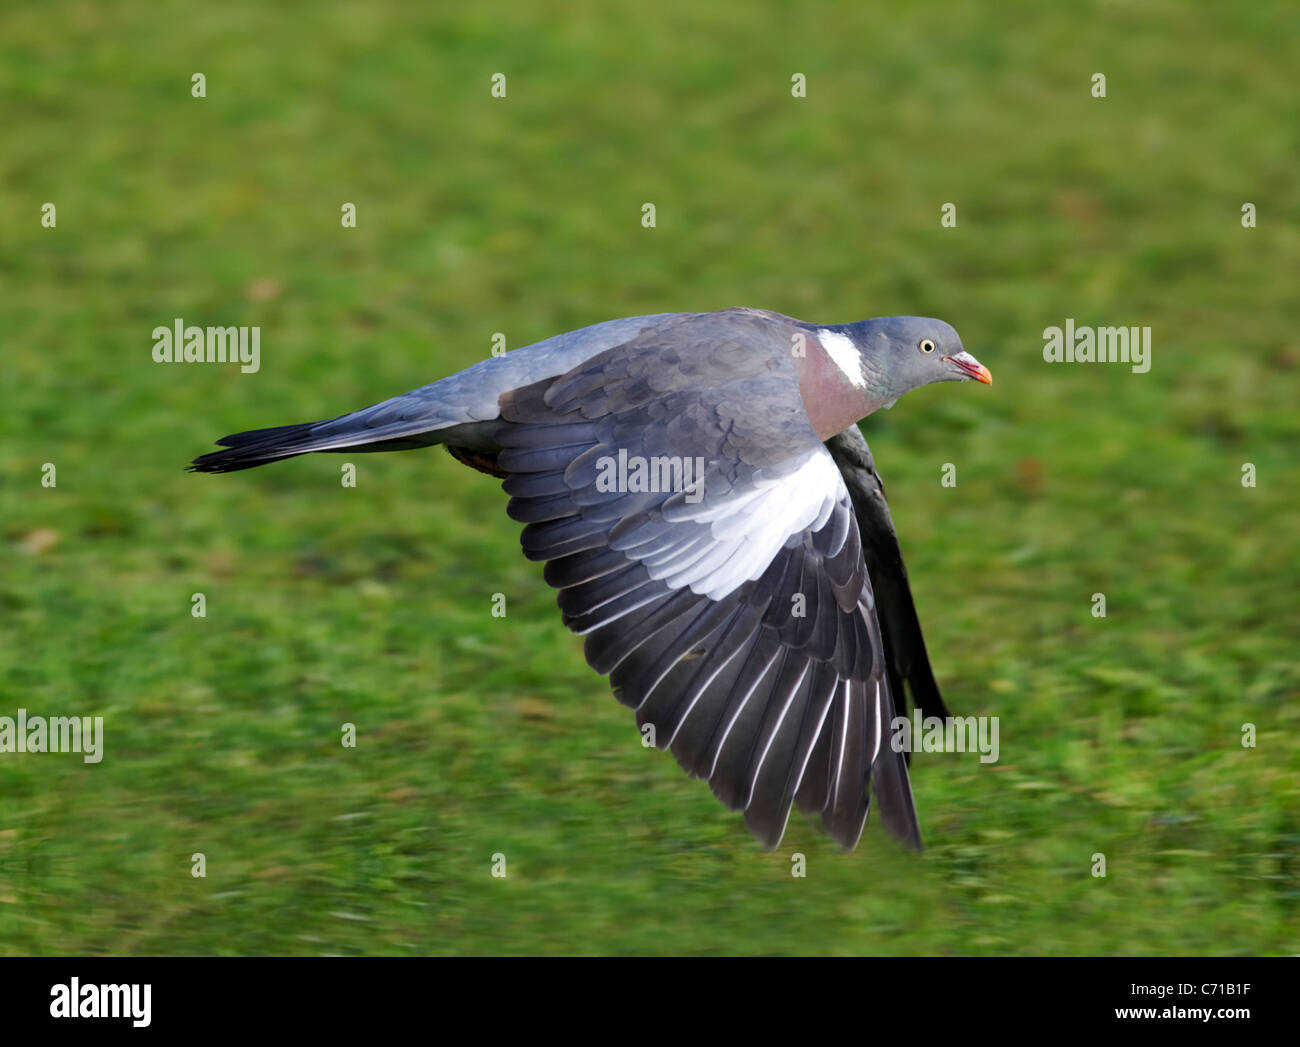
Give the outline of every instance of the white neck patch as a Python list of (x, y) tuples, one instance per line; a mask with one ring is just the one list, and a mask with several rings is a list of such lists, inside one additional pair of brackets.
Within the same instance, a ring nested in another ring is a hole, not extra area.
[(818, 340), (834, 363), (856, 388), (864, 388), (866, 383), (862, 368), (860, 355), (858, 350), (850, 338), (844, 334), (827, 329), (819, 329), (817, 333)]

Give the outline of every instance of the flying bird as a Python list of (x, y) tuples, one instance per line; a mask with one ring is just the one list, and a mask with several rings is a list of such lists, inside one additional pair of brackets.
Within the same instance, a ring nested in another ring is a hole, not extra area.
[(778, 846), (795, 802), (848, 851), (857, 846), (874, 793), (883, 825), (907, 847), (922, 846), (905, 757), (886, 737), (893, 717), (905, 714), (906, 692), (926, 715), (948, 715), (933, 676), (882, 484), (857, 422), (915, 388), (935, 382), (993, 379), (942, 320), (906, 316), (817, 325), (765, 310), (734, 308), (714, 312), (661, 314), (606, 321), (489, 358), (433, 384), (333, 419), (239, 433), (216, 441), (223, 449), (194, 459), (193, 472), (233, 472), (308, 453), (391, 451), (443, 444), (458, 461), (502, 479), (526, 558), (543, 562), (567, 627), (585, 637), (585, 655), (658, 748), (668, 748), (691, 775), (705, 779), (725, 806), (742, 811), (749, 828), (768, 849)]

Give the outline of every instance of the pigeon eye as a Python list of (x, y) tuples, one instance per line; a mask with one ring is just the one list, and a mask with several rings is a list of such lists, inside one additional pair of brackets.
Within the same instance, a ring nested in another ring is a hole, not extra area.
[(919, 349), (924, 353), (932, 353), (935, 348), (935, 342), (929, 338), (923, 339), (919, 342)]

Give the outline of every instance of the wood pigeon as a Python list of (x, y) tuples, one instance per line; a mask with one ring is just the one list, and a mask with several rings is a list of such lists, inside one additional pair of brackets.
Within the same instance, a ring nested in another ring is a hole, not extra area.
[(543, 562), (567, 626), (585, 638), (586, 659), (635, 713), (645, 739), (670, 750), (690, 775), (704, 778), (727, 808), (743, 810), (747, 826), (768, 849), (778, 845), (795, 802), (848, 851), (857, 846), (874, 792), (887, 831), (918, 850), (922, 843), (905, 760), (887, 738), (893, 716), (905, 714), (905, 687), (926, 715), (947, 716), (931, 670), (883, 487), (856, 422), (911, 390), (936, 381), (992, 380), (988, 370), (964, 350), (956, 331), (941, 320), (903, 316), (824, 326), (757, 309), (735, 308), (713, 312), (640, 316), (599, 323), (488, 359), (430, 385), (334, 419), (234, 434), (191, 464), (195, 472), (231, 472), (311, 452), (390, 451), (442, 444), (460, 461), (502, 479), (526, 558)]

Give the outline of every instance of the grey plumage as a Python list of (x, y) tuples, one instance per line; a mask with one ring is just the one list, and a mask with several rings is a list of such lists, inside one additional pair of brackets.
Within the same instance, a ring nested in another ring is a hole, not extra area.
[[(906, 687), (926, 712), (943, 715), (887, 505), (867, 446), (854, 425), (822, 443), (835, 426), (888, 404), (918, 383), (988, 376), (943, 322), (901, 317), (826, 328), (755, 309), (699, 314), (664, 314), (602, 323), (491, 360), (392, 400), (325, 422), (235, 434), (220, 441), (228, 448), (194, 460), (196, 471), (232, 471), (313, 451), (395, 450), (444, 442), (460, 460), (502, 477), (510, 516), (523, 524), (522, 549), (556, 589), (564, 623), (584, 638), (586, 658), (685, 770), (703, 779), (769, 848), (780, 842), (793, 803), (816, 818), (843, 848), (855, 847), (868, 814), (870, 782), (888, 831), (909, 846), (921, 846), (905, 758), (888, 745), (890, 720), (903, 709)], [(619, 455), (642, 461), (704, 462), (702, 483), (690, 488), (609, 490), (597, 480)]]

